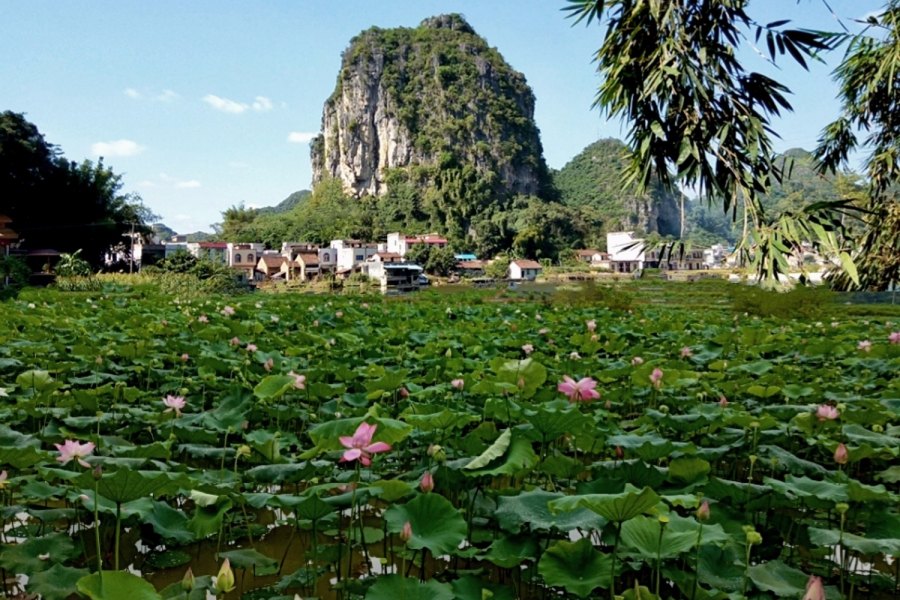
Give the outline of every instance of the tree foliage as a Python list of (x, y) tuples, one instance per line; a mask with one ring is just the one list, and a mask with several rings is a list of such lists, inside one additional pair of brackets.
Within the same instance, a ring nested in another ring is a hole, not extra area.
[(730, 2), (684, 2), (680, 0), (569, 0), (566, 10), (577, 20), (587, 23), (605, 21), (606, 29), (597, 60), (602, 82), (594, 104), (607, 114), (628, 122), (631, 158), (625, 183), (637, 182), (640, 189), (648, 189), (656, 180), (669, 189), (678, 184), (697, 189), (705, 203), (721, 206), (737, 220), (739, 206), (743, 212), (742, 248), (759, 274), (770, 280), (786, 269), (786, 258), (803, 240), (811, 240), (821, 246), (833, 246), (835, 234), (842, 231), (840, 212), (848, 207), (842, 203), (812, 204), (795, 213), (768, 214), (761, 197), (785, 176), (784, 163), (777, 160), (772, 143), (771, 119), (792, 108), (786, 97), (789, 88), (764, 74), (748, 70), (738, 59), (740, 48), (760, 41), (763, 55), (774, 64), (786, 57), (805, 68), (808, 60), (833, 47), (834, 38), (824, 33), (786, 27), (789, 22), (784, 20), (764, 24), (754, 21), (747, 11), (749, 0)]
[(6, 111), (0, 114), (0, 195), (3, 199), (3, 211), (11, 218), (24, 248), (48, 248), (71, 253), (82, 250), (82, 258), (95, 266), (99, 265), (109, 248), (123, 243), (123, 235), (130, 232), (150, 233), (146, 224), (154, 217), (138, 195), (123, 193), (123, 177), (104, 165), (102, 158), (96, 163), (86, 160), (80, 163), (66, 160), (59, 149), (46, 141), (35, 125), (26, 120), (23, 114)]

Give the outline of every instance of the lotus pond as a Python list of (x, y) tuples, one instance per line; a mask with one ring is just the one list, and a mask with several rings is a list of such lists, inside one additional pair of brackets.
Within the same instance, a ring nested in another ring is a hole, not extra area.
[(277, 295), (180, 299), (151, 293), (73, 294), (34, 292), (0, 305), (0, 482), (2, 530), (0, 557), (5, 597), (103, 600), (357, 598), (369, 600), (500, 600), (548, 598), (706, 599), (772, 598), (897, 598), (900, 575), (900, 325), (855, 316), (832, 322), (778, 321), (733, 315), (722, 309), (697, 310), (649, 305), (631, 312), (554, 301), (430, 295), (409, 299)]

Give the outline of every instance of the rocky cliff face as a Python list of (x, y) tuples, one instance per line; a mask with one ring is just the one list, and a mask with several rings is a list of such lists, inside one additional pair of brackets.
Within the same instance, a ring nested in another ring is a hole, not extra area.
[(479, 181), (493, 198), (514, 194), (541, 195), (550, 182), (534, 117), (534, 97), (522, 74), (517, 73), (459, 15), (445, 15), (424, 20), (418, 28), (370, 29), (354, 38), (342, 58), (342, 67), (335, 91), (324, 105), (321, 133), (312, 145), (313, 186), (329, 177), (341, 179), (345, 192), (356, 197), (385, 194), (392, 171), (406, 170), (405, 180), (424, 185), (441, 181), (441, 170), (474, 166)]

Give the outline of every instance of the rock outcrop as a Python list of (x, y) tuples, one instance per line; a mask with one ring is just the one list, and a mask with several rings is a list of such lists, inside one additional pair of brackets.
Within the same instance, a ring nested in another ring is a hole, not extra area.
[(418, 28), (370, 29), (355, 37), (342, 57), (342, 66), (335, 91), (324, 105), (321, 134), (312, 142), (313, 186), (330, 177), (341, 179), (345, 192), (356, 197), (385, 194), (392, 170), (407, 170), (405, 180), (428, 186), (441, 178), (441, 169), (474, 166), (479, 181), (496, 199), (516, 194), (541, 195), (549, 188), (549, 174), (543, 158), (539, 133), (533, 119), (535, 99), (523, 76), (509, 66), (496, 49), (491, 48), (460, 15), (446, 15), (425, 19)]

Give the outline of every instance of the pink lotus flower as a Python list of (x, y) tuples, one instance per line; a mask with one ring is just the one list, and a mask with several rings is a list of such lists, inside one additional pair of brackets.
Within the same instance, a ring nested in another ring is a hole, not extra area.
[(859, 342), (858, 346), (858, 350), (866, 352), (871, 352), (872, 342), (868, 340), (864, 340)]
[(405, 542), (409, 542), (412, 538), (413, 534), (410, 522), (406, 521), (400, 533), (400, 538)]
[(365, 303), (361, 303), (361, 308), (366, 309), (367, 309), (371, 306), (369, 304), (364, 302)]
[(225, 306), (221, 312), (224, 316), (231, 316), (235, 314), (235, 309), (230, 306)]
[(408, 398), (409, 396), (409, 392), (405, 387), (401, 387), (399, 391), (400, 397), (404, 398)]
[(826, 597), (822, 581), (820, 577), (810, 576), (806, 589), (806, 593), (801, 600), (825, 600)]
[(578, 352), (572, 351), (569, 356), (570, 360), (579, 360), (582, 358), (581, 357)]
[(178, 417), (182, 416), (181, 409), (185, 408), (186, 402), (183, 397), (176, 397), (168, 394), (164, 400), (163, 398), (163, 403), (167, 408), (162, 412), (167, 413), (174, 411)]
[(267, 372), (271, 372), (272, 368), (274, 365), (274, 359), (270, 356), (265, 362), (263, 366)]
[(594, 332), (596, 328), (596, 322), (593, 320), (591, 320), (586, 322), (587, 329), (591, 332)]
[(431, 492), (434, 488), (434, 481), (433, 476), (430, 472), (426, 472), (423, 476), (420, 485), (421, 490), (425, 493)]
[(458, 390), (462, 390), (464, 387), (465, 383), (463, 379), (455, 379), (450, 382), (452, 387), (456, 388)]
[(183, 353), (181, 356), (181, 359), (185, 362), (189, 361), (190, 358), (188, 354), (187, 353)]
[(254, 344), (251, 343), (247, 344), (246, 349), (249, 352), (254, 352), (258, 350), (258, 347)]
[(83, 460), (83, 459), (91, 454), (96, 446), (90, 442), (83, 444), (73, 440), (66, 440), (64, 444), (54, 444), (61, 454), (55, 459), (64, 465), (73, 460), (77, 460), (80, 465), (86, 468), (90, 468), (90, 464)]
[(839, 418), (839, 411), (835, 408), (831, 406), (827, 405), (822, 405), (817, 408), (816, 416), (821, 424), (827, 420), (833, 420)]
[(565, 374), (563, 382), (558, 384), (558, 391), (568, 396), (570, 403), (581, 401), (586, 402), (592, 399), (600, 398), (600, 393), (595, 390), (597, 383), (596, 381), (588, 377), (583, 378), (576, 382), (574, 379)]
[(686, 346), (681, 349), (681, 357), (684, 358), (690, 357), (692, 356), (692, 352), (690, 348)]
[(164, 319), (161, 321), (161, 325), (164, 327), (166, 327), (168, 325), (168, 321)]
[(545, 335), (550, 331), (546, 328), (542, 328), (539, 330), (539, 334), (541, 335)]
[(290, 371), (288, 375), (294, 378), (293, 387), (300, 390), (305, 389), (305, 385), (306, 377), (305, 375), (299, 375), (292, 371)]
[(338, 310), (335, 314), (335, 317), (339, 319), (343, 317), (343, 312), (339, 311)]
[(834, 459), (837, 464), (843, 465), (847, 464), (848, 460), (848, 453), (846, 448), (844, 444), (840, 443), (837, 447), (834, 454)]
[(8, 473), (5, 469), (0, 474), (0, 490), (4, 489), (7, 485)]
[(900, 345), (900, 331), (898, 331), (890, 334), (888, 338), (890, 343)]
[(727, 398), (723, 395), (724, 396), (720, 396), (719, 403), (720, 407), (725, 408), (728, 406), (728, 402)]
[(202, 316), (198, 317), (198, 321), (202, 323), (208, 323), (209, 321), (208, 317), (205, 315), (200, 315)]
[(240, 341), (238, 337), (233, 337), (230, 341), (231, 345), (236, 346), (240, 345), (241, 342)]
[(342, 436), (339, 439), (342, 445), (349, 449), (344, 452), (341, 462), (351, 462), (358, 459), (365, 467), (371, 464), (371, 454), (385, 452), (391, 450), (391, 446), (383, 442), (372, 443), (372, 439), (377, 428), (377, 425), (369, 425), (363, 421), (360, 425), (352, 437)]
[(649, 377), (650, 382), (655, 388), (659, 389), (661, 385), (661, 381), (664, 375), (662, 370), (658, 368), (655, 368)]
[(641, 356), (635, 356), (631, 361), (631, 365), (635, 365), (634, 366), (642, 364), (644, 362)]
[(523, 352), (527, 355), (529, 355), (533, 352), (534, 348), (532, 344), (526, 344), (522, 346), (522, 348)]
[(591, 336), (590, 341), (594, 342), (598, 341), (599, 338), (598, 335), (595, 334)]

